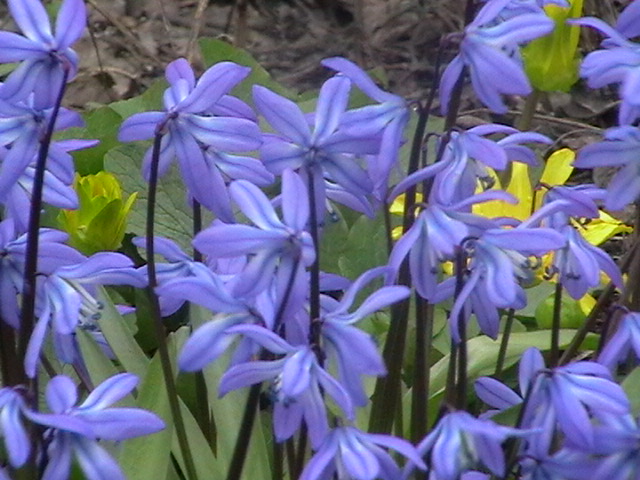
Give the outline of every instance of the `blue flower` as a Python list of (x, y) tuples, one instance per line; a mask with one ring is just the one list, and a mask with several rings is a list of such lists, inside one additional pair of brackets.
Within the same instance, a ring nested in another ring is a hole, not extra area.
[(339, 478), (343, 480), (372, 480), (380, 478), (386, 480), (398, 480), (401, 476), (401, 472), (395, 461), (383, 448), (391, 448), (409, 459), (421, 469), (426, 469), (424, 463), (413, 446), (406, 441), (389, 435), (373, 434), (363, 432), (353, 427), (346, 426), (333, 429), (326, 437), (303, 471), (300, 480), (326, 480), (332, 478)]
[(593, 451), (596, 444), (596, 435), (591, 417), (601, 419), (603, 415), (627, 415), (630, 410), (629, 401), (621, 386), (615, 383), (606, 367), (594, 362), (578, 362), (549, 370), (545, 369), (541, 355), (537, 350), (532, 348), (523, 357), (526, 366), (521, 365), (521, 376), (525, 371), (529, 386), (526, 394), (528, 398), (522, 422), (524, 428), (541, 428), (540, 433), (532, 435), (531, 444), (528, 448), (536, 456), (544, 455), (548, 452), (553, 440), (554, 425), (557, 424), (571, 446), (588, 452)]
[[(146, 286), (147, 282), (143, 274), (135, 268), (132, 261), (121, 253), (103, 252), (96, 254), (85, 260), (73, 265), (62, 266), (47, 276), (38, 284), (36, 307), (38, 319), (29, 342), (25, 359), (25, 372), (31, 377), (35, 376), (38, 359), (49, 324), (53, 327), (54, 334), (62, 336), (74, 334), (76, 327), (86, 322), (93, 323), (100, 317), (101, 303), (95, 298), (98, 294), (96, 287), (103, 284), (128, 285), (140, 288)], [(56, 338), (59, 348), (57, 352), (62, 362), (71, 363), (78, 357), (76, 349), (68, 350), (63, 347), (68, 344), (61, 338)]]
[(635, 354), (635, 358), (640, 358), (640, 313), (636, 312), (628, 312), (622, 316), (619, 322), (618, 327), (614, 334), (608, 339), (604, 347), (598, 356), (597, 361), (611, 369), (613, 369), (617, 364), (628, 360), (631, 350)]
[(357, 136), (382, 133), (382, 137), (379, 152), (369, 164), (369, 174), (373, 182), (373, 190), (378, 200), (383, 200), (386, 195), (389, 176), (396, 165), (403, 140), (403, 133), (409, 120), (410, 114), (406, 101), (401, 97), (384, 91), (378, 87), (362, 69), (345, 58), (335, 57), (322, 60), (322, 65), (337, 71), (347, 77), (370, 98), (380, 103), (344, 112), (340, 126), (345, 133)]
[[(24, 270), (27, 235), (16, 231), (15, 223), (11, 218), (0, 222), (0, 319), (17, 330), (20, 324), (19, 306), (17, 294), (23, 290), (23, 274)], [(49, 275), (60, 267), (82, 261), (84, 257), (78, 252), (64, 243), (68, 237), (66, 233), (50, 229), (39, 229), (39, 247), (38, 270), (41, 275)]]
[[(468, 245), (472, 248), (471, 257), (468, 267), (468, 275), (461, 290), (455, 300), (450, 315), (450, 323), (452, 337), (456, 342), (460, 342), (460, 333), (458, 329), (458, 318), (462, 312), (468, 320), (472, 307), (482, 331), (493, 338), (497, 336), (499, 316), (497, 312), (497, 308), (523, 308), (526, 304), (526, 296), (518, 282), (531, 280), (532, 272), (529, 257), (533, 255), (539, 255), (564, 246), (566, 240), (554, 230), (546, 228), (522, 228), (518, 227), (510, 230), (494, 228), (486, 231), (476, 240), (471, 240)], [(453, 278), (447, 282), (447, 290), (452, 293)]]
[(89, 480), (101, 480), (107, 478), (115, 480), (125, 479), (124, 474), (116, 462), (97, 440), (119, 441), (157, 432), (165, 428), (163, 421), (153, 413), (138, 408), (120, 407), (109, 407), (129, 395), (139, 382), (135, 375), (124, 373), (109, 378), (96, 387), (80, 405), (74, 406), (78, 401), (75, 383), (68, 377), (61, 375), (52, 378), (47, 386), (46, 399), (51, 413), (43, 413), (30, 411), (26, 414), (32, 421), (49, 428), (44, 432), (45, 442), (48, 446), (48, 462), (44, 471), (43, 480), (65, 480), (69, 477), (73, 454)]
[(81, 36), (86, 26), (87, 19), (85, 6), (83, 0), (64, 0), (58, 13), (55, 28), (55, 34), (52, 33), (49, 18), (45, 9), (39, 0), (8, 0), (9, 10), (14, 20), (25, 36), (7, 32), (0, 32), (0, 62), (5, 63), (24, 61), (9, 76), (0, 89), (0, 98), (17, 100), (25, 98), (33, 91), (37, 108), (47, 108), (52, 106), (59, 92), (63, 78), (63, 69), (69, 70), (69, 80), (76, 74), (78, 61), (77, 54), (70, 48)]
[(499, 95), (506, 94), (529, 95), (531, 87), (520, 62), (513, 52), (520, 44), (550, 33), (553, 28), (553, 21), (541, 13), (524, 13), (500, 22), (496, 22), (503, 10), (513, 0), (489, 0), (480, 10), (473, 21), (466, 26), (459, 53), (447, 67), (443, 73), (440, 84), (440, 99), (442, 112), (447, 113), (452, 91), (464, 68), (468, 68), (473, 87), (480, 100), (492, 110), (498, 113), (504, 113), (507, 109)]
[(615, 286), (622, 289), (623, 283), (621, 272), (609, 255), (599, 248), (587, 242), (581, 234), (571, 225), (567, 225), (558, 231), (567, 239), (565, 246), (555, 251), (552, 269), (559, 274), (559, 280), (573, 299), (581, 299), (589, 289), (595, 287), (600, 284), (600, 271), (606, 272)]
[[(445, 414), (435, 427), (417, 447), (418, 452), (424, 459), (426, 455), (428, 468), (438, 480), (457, 480), (463, 472), (484, 466), (490, 470), (495, 476), (502, 477), (505, 473), (505, 459), (501, 444), (511, 436), (519, 436), (526, 433), (512, 428), (499, 425), (489, 420), (478, 419), (464, 411), (453, 411)], [(405, 468), (405, 479), (414, 467), (414, 461)]]
[(5, 441), (5, 448), (8, 454), (9, 462), (13, 467), (18, 468), (22, 466), (28, 459), (31, 449), (30, 440), (26, 429), (22, 421), (23, 414), (27, 407), (23, 399), (22, 392), (10, 387), (0, 388), (0, 437), (4, 437)]
[[(34, 160), (38, 151), (40, 139), (50, 119), (53, 112), (52, 108), (39, 109), (31, 102), (10, 103), (0, 100), (0, 146), (10, 147), (7, 153), (2, 160), (2, 164), (0, 168), (0, 202), (5, 202), (8, 195), (15, 184), (23, 174), (25, 170)], [(55, 132), (70, 127), (82, 126), (83, 122), (80, 116), (76, 113), (66, 109), (60, 109), (54, 125)], [(31, 96), (29, 100), (34, 100)]]
[(612, 480), (625, 480), (638, 478), (640, 474), (640, 427), (636, 419), (629, 415), (605, 415), (602, 419), (602, 424), (594, 427), (594, 453), (602, 456), (593, 473), (593, 478), (606, 478)]
[(394, 245), (388, 264), (391, 268), (386, 281), (391, 281), (393, 275), (397, 274), (404, 259), (409, 255), (409, 264), (412, 280), (420, 296), (432, 302), (436, 294), (438, 278), (441, 271), (440, 264), (444, 261), (453, 259), (457, 248), (461, 246), (463, 240), (486, 229), (496, 227), (494, 223), (482, 217), (477, 217), (464, 211), (471, 205), (494, 199), (498, 199), (514, 203), (514, 198), (504, 192), (491, 190), (471, 197), (450, 207), (445, 207), (432, 203), (421, 211), (411, 227)]
[(317, 449), (329, 431), (325, 402), (322, 392), (332, 398), (350, 420), (354, 418), (353, 403), (348, 393), (318, 362), (316, 355), (310, 346), (304, 345), (293, 346), (267, 329), (254, 325), (239, 325), (227, 329), (229, 333), (245, 335), (271, 352), (284, 357), (276, 360), (248, 362), (233, 366), (222, 377), (219, 387), (220, 396), (230, 391), (267, 380), (273, 380), (271, 390), (275, 399), (273, 426), (277, 441), (283, 441), (292, 436), (299, 428), (303, 419), (306, 423), (313, 448)]
[[(119, 141), (146, 140), (162, 133), (160, 152), (159, 177), (166, 173), (173, 158), (177, 157), (181, 173), (190, 195), (225, 221), (233, 223), (234, 219), (227, 193), (224, 175), (234, 178), (249, 178), (262, 184), (269, 183), (272, 177), (256, 159), (230, 156), (223, 152), (249, 151), (258, 148), (261, 142), (259, 129), (254, 120), (239, 116), (245, 111), (234, 111), (235, 102), (231, 101), (228, 92), (249, 74), (250, 69), (231, 62), (221, 62), (211, 67), (196, 81), (193, 71), (185, 59), (178, 59), (167, 66), (165, 75), (170, 86), (165, 92), (164, 99), (165, 112), (154, 111), (136, 114), (124, 121), (119, 131)], [(148, 149), (143, 162), (143, 174), (148, 180), (152, 149)], [(232, 113), (231, 117), (214, 115), (212, 112)], [(224, 108), (220, 108), (219, 102), (224, 102)]]
[(239, 180), (231, 184), (230, 193), (242, 211), (256, 226), (218, 223), (198, 234), (193, 241), (194, 246), (203, 253), (213, 258), (231, 258), (248, 255), (248, 261), (243, 271), (232, 280), (231, 292), (238, 296), (248, 296), (255, 295), (268, 288), (274, 281), (281, 286), (278, 296), (284, 295), (284, 288), (293, 274), (297, 278), (303, 278), (305, 271), (304, 267), (312, 264), (315, 259), (315, 251), (310, 234), (306, 231), (309, 214), (307, 190), (300, 177), (291, 170), (286, 170), (283, 175), (282, 206), (283, 222), (279, 219), (272, 204), (263, 192), (250, 182)]
[(340, 127), (348, 103), (351, 81), (343, 76), (336, 76), (325, 82), (320, 91), (316, 111), (312, 121), (313, 129), (309, 126), (309, 120), (295, 103), (261, 86), (254, 86), (253, 94), (256, 107), (278, 134), (265, 136), (260, 152), (267, 168), (274, 174), (280, 174), (287, 168), (301, 171), (302, 177), (313, 176), (316, 196), (315, 200), (320, 220), (326, 201), (326, 193), (325, 178), (339, 185), (351, 194), (365, 199), (372, 191), (372, 183), (366, 171), (358, 164), (357, 156), (377, 154), (380, 150), (380, 132), (374, 134), (367, 131), (356, 136), (353, 128), (349, 133)]
[[(391, 200), (411, 186), (428, 178), (435, 176), (429, 199), (430, 203), (449, 206), (466, 200), (476, 192), (478, 180), (488, 182), (491, 178), (487, 167), (497, 170), (502, 170), (508, 167), (510, 161), (517, 161), (536, 166), (537, 162), (535, 152), (521, 144), (530, 142), (541, 143), (551, 143), (549, 138), (533, 132), (521, 132), (514, 128), (498, 124), (488, 124), (469, 129), (463, 132), (452, 132), (440, 161), (408, 176), (396, 185), (390, 195)], [(505, 134), (506, 136), (497, 141), (485, 137), (494, 134)]]
[(640, 115), (640, 103), (637, 97), (637, 92), (640, 87), (640, 44), (629, 41), (627, 37), (638, 35), (638, 29), (637, 25), (639, 17), (637, 2), (632, 2), (621, 15), (615, 29), (599, 19), (590, 17), (575, 20), (571, 23), (594, 28), (604, 34), (607, 38), (603, 43), (604, 48), (590, 53), (585, 57), (581, 65), (581, 76), (587, 78), (588, 85), (592, 88), (598, 88), (611, 84), (620, 84), (620, 89), (619, 93), (622, 100), (618, 116), (619, 123), (623, 125), (632, 124)]
[(349, 393), (355, 405), (364, 406), (368, 401), (362, 383), (361, 375), (382, 375), (386, 374), (386, 368), (375, 343), (371, 336), (353, 326), (353, 324), (379, 310), (408, 297), (410, 293), (409, 288), (402, 286), (386, 286), (379, 289), (367, 297), (352, 314), (348, 310), (363, 287), (377, 277), (385, 274), (388, 269), (384, 267), (380, 267), (368, 271), (361, 275), (346, 291), (339, 302), (325, 295), (321, 299), (321, 317), (322, 327), (321, 334), (325, 340), (324, 345), (329, 360), (334, 360), (337, 364), (338, 377), (343, 386)]
[(609, 129), (604, 133), (604, 141), (589, 145), (580, 150), (574, 165), (579, 168), (614, 167), (621, 167), (612, 178), (607, 188), (605, 203), (606, 208), (612, 210), (620, 210), (640, 197), (640, 129), (630, 126), (622, 126)]

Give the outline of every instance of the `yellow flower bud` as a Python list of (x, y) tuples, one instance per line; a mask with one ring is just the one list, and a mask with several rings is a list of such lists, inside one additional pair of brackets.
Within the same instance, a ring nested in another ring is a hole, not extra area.
[(62, 210), (58, 217), (58, 223), (70, 236), (70, 245), (89, 255), (99, 251), (112, 250), (119, 248), (125, 233), (128, 215), (137, 197), (137, 192), (131, 195), (124, 201), (122, 195), (122, 190), (120, 184), (115, 176), (107, 172), (102, 171), (97, 174), (82, 177), (76, 175), (74, 185), (79, 201), (79, 210)]
[(579, 73), (579, 60), (577, 50), (579, 38), (579, 27), (566, 24), (567, 20), (580, 17), (582, 12), (583, 0), (570, 0), (571, 7), (563, 7), (553, 4), (549, 4), (544, 7), (547, 14), (555, 23), (555, 28), (549, 35), (537, 39), (529, 43), (522, 51), (526, 73), (533, 87), (538, 90), (547, 92), (554, 91), (568, 91), (577, 80)]

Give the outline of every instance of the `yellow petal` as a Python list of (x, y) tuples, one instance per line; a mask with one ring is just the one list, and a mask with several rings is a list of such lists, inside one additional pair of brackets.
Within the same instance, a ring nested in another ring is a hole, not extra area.
[(574, 168), (572, 164), (575, 158), (575, 152), (568, 148), (564, 148), (553, 153), (547, 160), (540, 182), (551, 186), (564, 184), (572, 173)]

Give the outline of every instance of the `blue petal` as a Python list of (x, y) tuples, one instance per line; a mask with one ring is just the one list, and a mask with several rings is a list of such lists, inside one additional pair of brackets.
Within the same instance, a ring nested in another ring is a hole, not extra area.
[(277, 361), (254, 361), (241, 364), (231, 367), (222, 377), (219, 384), (219, 395), (224, 396), (230, 391), (277, 377), (280, 373), (283, 365), (283, 360)]
[(294, 144), (310, 146), (311, 133), (307, 121), (299, 107), (293, 102), (281, 96), (262, 86), (256, 85), (253, 88), (253, 97), (257, 108), (275, 130), (292, 140)]
[(165, 120), (167, 113), (156, 111), (151, 112), (147, 112), (135, 114), (124, 121), (121, 126), (118, 135), (118, 140), (124, 142), (150, 139), (155, 136), (158, 125)]
[(315, 126), (311, 141), (314, 143), (321, 142), (335, 131), (340, 123), (341, 117), (346, 109), (348, 101), (351, 83), (346, 77), (333, 77), (325, 82), (322, 87), (319, 94), (315, 118)]
[(64, 413), (73, 407), (77, 400), (77, 393), (76, 386), (70, 378), (64, 375), (59, 375), (52, 378), (47, 385), (46, 390), (46, 397), (49, 408), (55, 413)]
[(232, 197), (242, 211), (255, 225), (264, 230), (283, 230), (284, 226), (278, 217), (270, 201), (260, 189), (250, 182), (243, 180), (239, 180), (232, 183), (229, 189)]
[(56, 20), (55, 35), (58, 49), (62, 50), (67, 48), (77, 41), (82, 35), (86, 26), (87, 20), (87, 14), (85, 5), (83, 0), (65, 0), (61, 6)]
[(111, 377), (105, 380), (93, 390), (80, 406), (79, 408), (90, 410), (98, 409), (102, 409), (119, 401), (129, 394), (138, 385), (138, 376), (127, 373), (122, 373)]
[(37, 0), (8, 0), (9, 9), (14, 20), (26, 37), (34, 41), (44, 45), (53, 45), (53, 40), (50, 25), (49, 18), (45, 9), (41, 2)]
[(199, 79), (195, 87), (189, 96), (179, 104), (180, 111), (182, 111), (196, 114), (204, 112), (211, 108), (221, 97), (225, 95), (240, 82), (249, 75), (252, 69), (230, 62), (220, 62), (207, 69)]

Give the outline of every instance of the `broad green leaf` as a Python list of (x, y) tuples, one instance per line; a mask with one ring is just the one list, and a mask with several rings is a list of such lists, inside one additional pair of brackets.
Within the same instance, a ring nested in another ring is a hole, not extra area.
[(623, 381), (621, 385), (626, 393), (631, 403), (631, 410), (634, 416), (640, 415), (640, 367), (636, 367)]
[(118, 360), (127, 371), (137, 375), (141, 378), (145, 377), (149, 361), (148, 359), (134, 338), (134, 334), (128, 327), (125, 321), (116, 309), (104, 290), (101, 290), (100, 299), (104, 306), (100, 320), (98, 322), (100, 328)]
[[(168, 174), (159, 179), (157, 195), (155, 225), (155, 234), (172, 239), (188, 252), (191, 248), (192, 228), (192, 213), (185, 200), (185, 188), (175, 166)], [(105, 169), (118, 177), (122, 185), (123, 197), (138, 191), (138, 197), (131, 211), (128, 224), (128, 231), (140, 236), (146, 236), (146, 224), (148, 189), (148, 185), (141, 175), (142, 159), (146, 148), (140, 145), (124, 145), (110, 150), (105, 157)]]
[(375, 219), (371, 219), (361, 214), (349, 231), (344, 248), (343, 252), (338, 262), (339, 268), (339, 273), (349, 278), (354, 279), (365, 271), (371, 268), (386, 264), (388, 260), (385, 227), (382, 216), (378, 215)]
[(332, 221), (329, 216), (320, 240), (320, 251), (319, 255), (320, 261), (320, 267), (322, 271), (333, 273), (337, 273), (340, 271), (339, 262), (340, 257), (344, 254), (346, 248), (349, 229), (343, 216), (339, 215), (337, 210), (337, 221)]
[(74, 136), (69, 138), (95, 139), (99, 140), (99, 144), (92, 148), (78, 151), (73, 153), (75, 163), (77, 172), (81, 175), (95, 174), (104, 168), (104, 156), (111, 149), (118, 145), (117, 134), (123, 119), (118, 113), (108, 106), (103, 106), (91, 112), (86, 117), (86, 125), (82, 130), (80, 136)]
[[(480, 376), (492, 374), (495, 369), (502, 337), (500, 334), (496, 341), (486, 336), (480, 336), (472, 338), (467, 342), (468, 352), (468, 380), (472, 381)], [(535, 347), (541, 350), (548, 350), (550, 343), (550, 331), (536, 331), (534, 332), (519, 332), (511, 334), (506, 354), (504, 366), (505, 369), (518, 362), (524, 351), (531, 347)], [(439, 393), (445, 388), (450, 355), (446, 356), (433, 366), (431, 372), (431, 388), (430, 397)], [(575, 330), (560, 330), (560, 347), (567, 346), (575, 334)]]
[[(583, 325), (588, 313), (583, 310), (579, 300), (575, 300), (566, 294), (562, 296), (560, 322), (560, 327), (568, 329), (579, 328)], [(555, 301), (555, 294), (551, 294), (550, 296), (538, 305), (535, 314), (537, 324), (540, 329), (551, 329), (553, 321), (553, 313)]]
[(166, 429), (154, 434), (129, 440), (124, 442), (122, 451), (119, 456), (119, 462), (128, 479), (133, 480), (161, 480), (166, 478), (170, 461), (171, 441), (173, 434), (173, 423), (159, 355), (157, 354), (151, 361), (146, 375), (142, 380), (138, 390), (137, 406), (155, 413), (165, 421)]
[(113, 361), (108, 358), (100, 347), (89, 333), (81, 329), (76, 329), (76, 338), (79, 344), (85, 366), (86, 366), (93, 384), (96, 385), (115, 374), (119, 373), (113, 364)]

